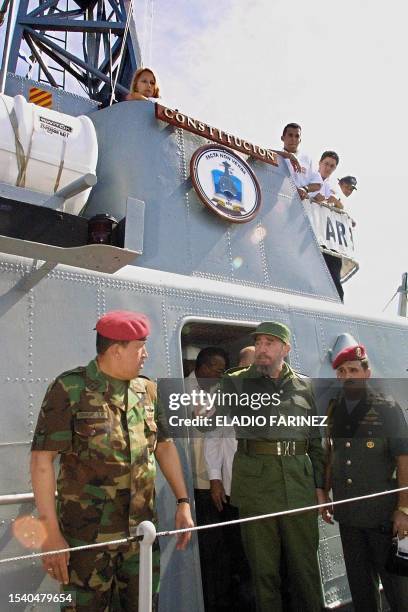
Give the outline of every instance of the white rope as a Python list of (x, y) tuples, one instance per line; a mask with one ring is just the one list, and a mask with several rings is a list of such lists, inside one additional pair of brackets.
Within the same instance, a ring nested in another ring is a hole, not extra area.
[(233, 525), (271, 518), (274, 518), (297, 513), (320, 509), (342, 504), (369, 499), (408, 490), (408, 486), (401, 488), (395, 489), (367, 495), (329, 502), (288, 510), (250, 517), (217, 523), (203, 525), (190, 528), (160, 532), (157, 532), (156, 537), (169, 536), (188, 532), (189, 531), (196, 531), (223, 526)]
[(119, 545), (126, 544), (132, 541), (142, 540), (142, 536), (138, 536), (134, 537), (131, 537), (115, 540), (105, 542), (79, 546), (61, 549), (38, 553), (34, 553), (27, 555), (2, 559), (0, 560), (0, 564), (18, 561), (27, 560), (31, 560), (37, 558), (41, 558), (45, 556), (60, 554), (68, 552), (73, 552), (91, 549), (96, 548), (100, 548), (113, 545)]
[(111, 94), (110, 102), (110, 106), (112, 105), (115, 95), (115, 91), (118, 79), (124, 51), (126, 40), (130, 25), (130, 19), (133, 12), (133, 0), (130, 0), (124, 32), (122, 40), (121, 48), (117, 64), (117, 70)]
[(386, 309), (391, 303), (397, 295), (399, 290), (398, 288), (397, 290), (391, 298), (387, 303), (382, 310), (383, 313)]
[[(156, 537), (166, 537), (185, 533), (222, 527), (255, 521), (279, 517), (307, 511), (316, 510), (342, 504), (371, 499), (381, 496), (392, 494), (404, 491), (408, 491), (408, 486), (399, 488), (352, 498), (319, 504), (298, 508), (244, 518), (218, 523), (209, 524), (187, 528), (157, 532)], [(2, 559), (0, 559), (0, 564), (33, 559), (51, 555), (92, 549), (115, 545), (119, 545), (142, 540), (144, 536), (132, 536), (126, 538), (99, 543), (61, 549)]]

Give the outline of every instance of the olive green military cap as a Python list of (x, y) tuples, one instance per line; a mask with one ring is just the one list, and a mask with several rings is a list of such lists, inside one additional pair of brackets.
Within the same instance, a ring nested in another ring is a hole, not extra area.
[(284, 324), (277, 322), (271, 322), (267, 321), (261, 323), (251, 335), (255, 336), (263, 334), (264, 335), (269, 335), (277, 337), (285, 343), (289, 345), (291, 338), (291, 333), (288, 327)]

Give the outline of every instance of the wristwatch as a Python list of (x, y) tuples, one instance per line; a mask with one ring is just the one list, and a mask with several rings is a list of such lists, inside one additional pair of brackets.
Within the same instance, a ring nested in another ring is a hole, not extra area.
[(183, 498), (181, 498), (177, 499), (176, 504), (179, 505), (183, 503), (184, 503), (190, 504), (190, 499), (187, 497)]

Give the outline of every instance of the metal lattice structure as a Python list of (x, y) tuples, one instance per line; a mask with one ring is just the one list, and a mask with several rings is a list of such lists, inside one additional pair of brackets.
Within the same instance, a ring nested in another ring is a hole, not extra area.
[(8, 72), (17, 72), (18, 60), (27, 55), (26, 49), (28, 45), (31, 61), (38, 64), (38, 81), (48, 83), (55, 87), (65, 89), (66, 75), (71, 75), (91, 99), (105, 104), (110, 98), (114, 88), (116, 99), (127, 93), (132, 74), (141, 63), (139, 46), (133, 16), (133, 0), (20, 0), (8, 66)]

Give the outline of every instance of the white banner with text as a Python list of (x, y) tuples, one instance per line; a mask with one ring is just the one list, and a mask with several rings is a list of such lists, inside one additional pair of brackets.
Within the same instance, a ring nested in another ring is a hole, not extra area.
[(353, 259), (355, 255), (353, 233), (352, 220), (347, 213), (341, 212), (333, 208), (304, 200), (303, 202), (319, 244), (327, 249), (333, 250), (348, 258)]

